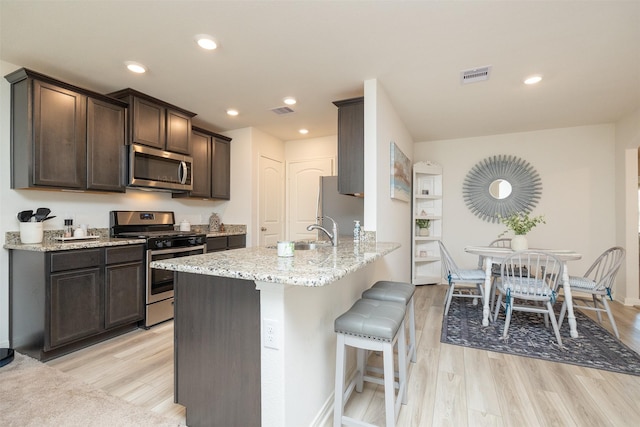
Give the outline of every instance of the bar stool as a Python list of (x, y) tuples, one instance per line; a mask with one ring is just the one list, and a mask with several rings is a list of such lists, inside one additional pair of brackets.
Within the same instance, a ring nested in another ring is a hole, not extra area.
[(362, 293), (362, 298), (386, 301), (398, 302), (403, 304), (408, 308), (409, 326), (409, 345), (407, 349), (407, 359), (414, 363), (417, 361), (416, 350), (415, 314), (414, 301), (415, 285), (403, 282), (387, 281), (378, 281), (369, 289)]
[[(359, 299), (350, 309), (335, 320), (334, 327), (337, 334), (335, 392), (334, 413), (334, 427), (338, 427), (344, 424), (363, 426), (372, 426), (372, 425), (344, 415), (344, 407), (354, 389), (358, 392), (362, 392), (364, 380), (384, 385), (386, 427), (395, 426), (401, 404), (407, 404), (406, 355), (406, 343), (404, 325), (406, 305), (396, 302), (383, 301), (370, 299)], [(384, 369), (383, 380), (365, 374), (365, 356), (369, 350), (382, 352)], [(346, 346), (356, 348), (357, 371), (345, 388)], [(394, 360), (394, 348), (398, 345), (398, 395), (395, 395)]]

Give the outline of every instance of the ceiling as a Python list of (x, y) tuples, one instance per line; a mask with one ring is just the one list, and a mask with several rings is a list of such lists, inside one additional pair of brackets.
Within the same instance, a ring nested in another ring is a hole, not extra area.
[[(0, 60), (26, 67), (76, 85), (105, 93), (130, 87), (196, 113), (195, 123), (219, 132), (253, 126), (284, 141), (336, 135), (337, 113), (332, 101), (363, 95), (364, 80), (378, 79), (415, 142), (614, 122), (640, 107), (640, 1), (213, 1), (0, 1)], [(489, 81), (460, 85), (460, 70), (492, 65)], [(213, 35), (220, 45), (214, 52), (198, 49), (193, 36), (202, 33)], [(292, 114), (278, 115), (269, 110), (283, 106), (282, 99), (289, 95), (299, 99)], [(142, 62), (150, 69), (145, 75), (134, 75), (123, 68), (126, 60)], [(545, 77), (537, 86), (523, 86), (523, 78), (537, 72)], [(225, 112), (230, 106), (239, 110), (238, 117), (228, 117)], [(310, 130), (305, 137), (297, 132), (303, 127)]]

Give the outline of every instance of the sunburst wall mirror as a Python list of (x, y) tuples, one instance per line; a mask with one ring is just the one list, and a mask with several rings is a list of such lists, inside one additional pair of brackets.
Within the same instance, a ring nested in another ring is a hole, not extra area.
[(541, 180), (536, 170), (528, 162), (515, 156), (507, 155), (496, 155), (482, 160), (472, 168), (464, 179), (463, 188), (463, 195), (465, 203), (471, 212), (483, 220), (495, 223), (500, 221), (498, 216), (505, 217), (517, 212), (531, 212), (537, 204), (541, 196), (542, 188)]

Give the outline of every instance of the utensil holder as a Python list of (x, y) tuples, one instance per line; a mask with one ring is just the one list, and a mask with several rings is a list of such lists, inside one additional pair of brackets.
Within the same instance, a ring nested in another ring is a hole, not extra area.
[(43, 222), (20, 222), (20, 237), (21, 243), (26, 244), (32, 244), (41, 243), (43, 239)]

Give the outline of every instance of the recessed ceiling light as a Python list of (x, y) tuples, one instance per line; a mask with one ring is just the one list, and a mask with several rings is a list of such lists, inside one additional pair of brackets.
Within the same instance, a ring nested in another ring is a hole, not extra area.
[(139, 74), (144, 73), (148, 70), (147, 69), (143, 64), (137, 62), (131, 61), (125, 61), (125, 64), (128, 69), (133, 72)]
[(296, 100), (295, 98), (291, 97), (287, 97), (283, 99), (283, 102), (287, 105), (295, 105), (297, 101)]
[(213, 50), (217, 48), (217, 43), (214, 41), (212, 36), (204, 34), (199, 34), (195, 36), (195, 39), (198, 45), (204, 49), (209, 50)]
[(528, 85), (532, 85), (538, 83), (542, 80), (542, 76), (538, 75), (534, 75), (534, 76), (527, 77), (524, 81), (524, 83)]
[(233, 109), (228, 109), (227, 112), (228, 115), (231, 116), (236, 116), (240, 113), (237, 110)]
[(308, 132), (308, 129), (300, 129), (299, 132), (300, 134), (304, 134), (304, 135), (308, 134), (309, 130)]

